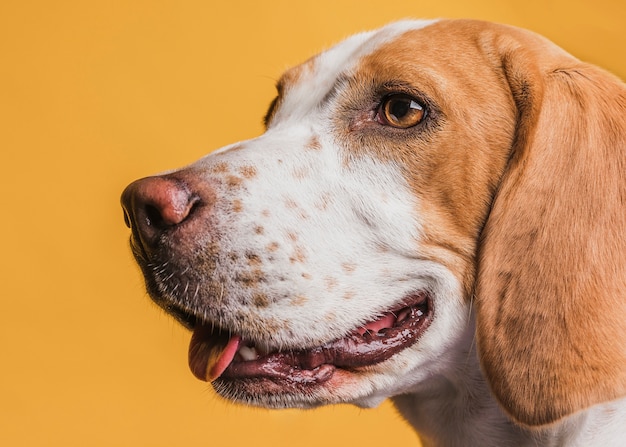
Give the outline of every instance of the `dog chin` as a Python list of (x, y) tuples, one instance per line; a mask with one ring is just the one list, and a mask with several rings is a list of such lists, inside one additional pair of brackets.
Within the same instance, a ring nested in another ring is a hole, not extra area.
[(249, 379), (233, 381), (219, 378), (211, 383), (218, 395), (229, 401), (262, 408), (279, 409), (293, 408), (310, 409), (326, 405), (341, 404), (351, 404), (363, 408), (374, 408), (391, 396), (377, 391), (380, 387), (375, 386), (375, 377), (368, 378), (368, 373), (357, 373), (345, 371), (335, 371), (332, 378), (323, 384), (303, 384), (273, 381), (265, 379)]

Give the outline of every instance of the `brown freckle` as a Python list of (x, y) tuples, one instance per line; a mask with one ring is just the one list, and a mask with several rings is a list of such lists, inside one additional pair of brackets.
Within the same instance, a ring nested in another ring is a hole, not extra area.
[(291, 301), (291, 304), (295, 306), (303, 306), (308, 300), (308, 298), (306, 296), (302, 295), (298, 294), (300, 295), (296, 295)]
[(334, 312), (330, 312), (325, 316), (325, 320), (329, 322), (332, 322), (336, 320), (337, 318), (336, 314)]
[(253, 302), (254, 306), (259, 307), (265, 307), (269, 306), (269, 300), (266, 294), (262, 293), (255, 293), (253, 296)]
[(302, 273), (302, 275), (301, 275), (304, 279), (308, 279), (308, 280), (312, 279), (312, 276), (308, 273)]
[(314, 135), (311, 139), (306, 146), (306, 149), (310, 150), (319, 151), (322, 147), (318, 137)]
[(356, 293), (352, 291), (348, 291), (343, 294), (343, 298), (347, 300), (354, 298), (355, 294)]
[(259, 267), (262, 263), (261, 258), (257, 255), (253, 253), (247, 253), (246, 256), (248, 263), (251, 267)]
[(232, 203), (233, 211), (236, 212), (240, 212), (243, 210), (243, 206), (241, 200), (237, 199), (234, 199)]
[(271, 213), (270, 212), (268, 209), (266, 209), (262, 211), (261, 214), (264, 217), (269, 217)]
[(292, 199), (286, 199), (285, 202), (285, 206), (288, 208), (298, 208), (298, 203)]
[(296, 241), (298, 240), (298, 235), (294, 232), (289, 232), (287, 235), (288, 239), (295, 242)]
[(300, 167), (293, 170), (293, 177), (299, 180), (302, 180), (308, 177), (310, 173), (309, 169), (305, 167)]
[(268, 251), (273, 252), (277, 251), (279, 247), (279, 244), (276, 242), (271, 242), (271, 243), (266, 246), (268, 247), (266, 247)]
[(243, 182), (242, 178), (234, 175), (228, 175), (226, 181), (228, 186), (234, 188), (240, 187), (241, 186)]
[(256, 226), (254, 230), (257, 235), (265, 234), (264, 233), (264, 227), (260, 226)]
[(239, 170), (242, 176), (248, 179), (255, 177), (257, 175), (257, 171), (255, 167), (253, 166), (242, 166)]
[(223, 162), (221, 162), (216, 164), (212, 167), (212, 171), (216, 173), (225, 173), (229, 171), (229, 167), (227, 163)]
[(305, 250), (301, 247), (295, 247), (293, 254), (290, 257), (290, 262), (293, 264), (297, 262), (302, 263), (306, 260)]
[(256, 267), (249, 272), (243, 272), (235, 275), (234, 279), (238, 282), (242, 283), (243, 286), (254, 288), (258, 286), (260, 283), (265, 281), (266, 279), (263, 272), (260, 268)]
[(349, 274), (350, 273), (354, 272), (356, 268), (356, 265), (352, 263), (347, 263), (347, 262), (342, 264), (342, 268), (344, 271), (345, 272)]
[(325, 283), (327, 291), (331, 291), (338, 285), (338, 281), (336, 278), (330, 277), (326, 277), (325, 279)]
[(316, 208), (323, 211), (327, 209), (329, 204), (332, 202), (332, 195), (329, 193), (323, 193), (319, 200), (315, 205)]

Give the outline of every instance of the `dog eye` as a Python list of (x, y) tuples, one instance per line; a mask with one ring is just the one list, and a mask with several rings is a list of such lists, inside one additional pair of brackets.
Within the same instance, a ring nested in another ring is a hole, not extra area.
[(426, 114), (424, 106), (415, 99), (408, 95), (404, 94), (392, 94), (383, 99), (379, 107), (377, 116), (378, 120), (381, 124), (403, 129), (415, 126), (423, 120)]

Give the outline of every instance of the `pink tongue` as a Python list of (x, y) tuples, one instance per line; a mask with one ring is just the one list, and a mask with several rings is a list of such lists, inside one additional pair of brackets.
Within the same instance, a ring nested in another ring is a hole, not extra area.
[(189, 350), (189, 365), (192, 372), (198, 379), (210, 382), (218, 378), (231, 363), (238, 349), (241, 340), (239, 336), (231, 336), (226, 333), (214, 333), (210, 326), (199, 325), (195, 327), (190, 343)]

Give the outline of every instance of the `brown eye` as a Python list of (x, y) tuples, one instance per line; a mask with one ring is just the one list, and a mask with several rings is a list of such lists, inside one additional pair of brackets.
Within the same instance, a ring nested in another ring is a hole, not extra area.
[(423, 119), (425, 115), (425, 108), (416, 99), (404, 94), (392, 94), (383, 99), (378, 112), (379, 121), (383, 124), (398, 128), (408, 128), (419, 124)]

